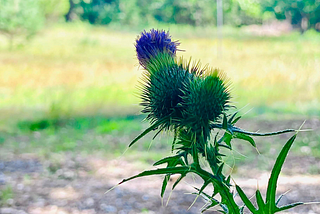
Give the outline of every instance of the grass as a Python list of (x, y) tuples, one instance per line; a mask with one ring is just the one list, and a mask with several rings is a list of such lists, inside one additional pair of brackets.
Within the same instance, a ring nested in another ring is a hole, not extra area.
[[(143, 117), (137, 116), (140, 109), (136, 86), (142, 72), (135, 57), (134, 41), (142, 29), (121, 29), (117, 26), (107, 27), (96, 27), (84, 24), (59, 24), (45, 29), (29, 42), (12, 50), (8, 50), (5, 39), (0, 36), (0, 150), (1, 157), (11, 154), (34, 152), (45, 158), (52, 153), (71, 152), (85, 154), (99, 153), (117, 156), (122, 155), (130, 141), (148, 125), (141, 122)], [(177, 53), (187, 59), (201, 60), (203, 65), (208, 64), (213, 67), (223, 70), (232, 82), (233, 103), (239, 108), (244, 108), (241, 112), (251, 111), (245, 116), (269, 119), (318, 117), (320, 113), (320, 34), (309, 31), (304, 35), (294, 33), (278, 37), (261, 37), (249, 35), (238, 29), (225, 28), (222, 40), (217, 39), (217, 30), (212, 28), (196, 28), (185, 26), (159, 26), (154, 27), (169, 29), (174, 40), (179, 39), (183, 52)], [(152, 143), (150, 155), (135, 152), (149, 150), (152, 135), (133, 147), (137, 150), (128, 151), (132, 158), (139, 157), (149, 162), (159, 159), (164, 152), (170, 149), (170, 139), (164, 135), (159, 141)], [(316, 157), (320, 157), (318, 149), (320, 136), (314, 134), (306, 140), (297, 141), (300, 146), (311, 146), (307, 143), (313, 142), (311, 152)], [(267, 154), (274, 146), (270, 144), (262, 144), (261, 150)], [(249, 161), (253, 160), (251, 147), (244, 147), (240, 152), (249, 153)], [(297, 154), (304, 153), (297, 149)], [(241, 160), (242, 155), (235, 157)]]
[(0, 207), (6, 205), (7, 205), (8, 201), (8, 200), (13, 199), (14, 195), (13, 190), (11, 186), (8, 185), (3, 188), (1, 188), (0, 193)]
[[(44, 30), (31, 41), (24, 46), (11, 51), (5, 48), (5, 40), (0, 38), (0, 83), (0, 95), (1, 121), (5, 121), (13, 116), (27, 119), (47, 117), (61, 117), (92, 114), (117, 115), (136, 114), (139, 110), (136, 85), (141, 72), (136, 61), (133, 43), (140, 31), (119, 31), (102, 27), (94, 27), (82, 24), (58, 25)], [(306, 115), (319, 115), (320, 79), (320, 43), (319, 34), (301, 36), (294, 34), (278, 38), (246, 37), (235, 31), (233, 35), (227, 29), (223, 41), (217, 40), (215, 29), (205, 28), (193, 29), (189, 27), (170, 27), (173, 39), (179, 39), (181, 43), (181, 49), (187, 51), (178, 53), (179, 56), (190, 57), (203, 63), (224, 70), (233, 83), (233, 102), (240, 108), (248, 104), (248, 109), (253, 108), (251, 115), (270, 113), (275, 114), (282, 113)], [(222, 52), (216, 53), (220, 44)]]

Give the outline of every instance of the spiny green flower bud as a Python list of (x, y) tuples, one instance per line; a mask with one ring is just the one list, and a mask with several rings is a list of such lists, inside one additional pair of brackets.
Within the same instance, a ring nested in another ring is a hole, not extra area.
[(158, 55), (150, 59), (150, 60), (143, 75), (142, 88), (142, 100), (141, 104), (145, 108), (141, 111), (148, 114), (147, 119), (154, 123), (163, 119), (162, 126), (164, 128), (173, 128), (177, 126), (182, 117), (182, 110), (183, 106), (181, 105), (183, 93), (183, 89), (185, 86), (191, 79), (193, 75), (181, 65), (177, 64), (176, 59), (169, 54), (165, 53), (159, 53)]
[(186, 123), (191, 127), (199, 128), (200, 127), (208, 127), (211, 122), (214, 122), (221, 117), (223, 113), (228, 109), (229, 105), (230, 95), (228, 87), (228, 82), (226, 82), (223, 74), (217, 70), (215, 70), (210, 72), (208, 76), (198, 76), (188, 83), (187, 88), (184, 92), (184, 94), (182, 97), (184, 107), (183, 116), (186, 120)]
[(175, 57), (176, 48), (178, 43), (172, 42), (169, 35), (163, 31), (153, 30), (149, 32), (144, 32), (137, 41), (136, 46), (137, 55), (140, 63), (145, 69), (141, 83), (142, 97), (141, 105), (144, 107), (142, 113), (148, 114), (147, 118), (151, 123), (155, 123), (159, 122), (159, 126), (166, 129), (187, 128), (193, 127), (197, 129), (205, 130), (206, 135), (209, 135), (210, 130), (209, 126), (211, 122), (215, 122), (229, 106), (228, 105), (230, 97), (227, 86), (222, 75), (217, 71), (211, 71), (207, 76), (204, 71), (209, 68), (199, 69), (199, 62), (191, 67), (191, 61), (184, 61)]

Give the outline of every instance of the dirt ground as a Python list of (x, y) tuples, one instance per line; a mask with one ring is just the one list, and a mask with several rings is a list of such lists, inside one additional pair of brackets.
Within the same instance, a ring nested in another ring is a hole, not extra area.
[[(173, 214), (186, 213), (200, 213), (200, 209), (206, 203), (200, 196), (193, 205), (196, 196), (190, 193), (194, 192), (193, 186), (201, 186), (201, 180), (191, 176), (184, 179), (172, 192), (170, 186), (175, 181), (171, 181), (163, 200), (159, 197), (163, 177), (159, 176), (147, 177), (136, 179), (122, 185), (116, 186), (123, 178), (127, 178), (151, 167), (136, 160), (128, 160), (125, 156), (115, 159), (98, 156), (85, 156), (70, 154), (56, 154), (54, 158), (43, 161), (33, 154), (19, 154), (5, 160), (0, 159), (0, 191), (5, 192), (4, 189), (9, 187), (8, 194), (12, 194), (12, 197), (4, 201), (0, 200), (0, 214), (101, 214), (105, 213), (124, 214), (147, 213)], [(309, 156), (296, 157), (289, 154), (278, 183), (278, 195), (286, 193), (281, 202), (282, 205), (299, 201), (306, 202), (320, 202), (320, 173), (309, 174), (306, 165), (320, 167), (320, 159)], [(233, 179), (242, 187), (248, 196), (253, 196), (257, 186), (264, 194), (270, 172), (256, 169), (253, 163), (239, 168)], [(296, 213), (313, 214), (320, 213), (320, 204), (310, 203), (291, 209), (288, 213), (292, 214)], [(320, 130), (320, 121), (316, 120), (313, 126)], [(205, 213), (218, 213), (212, 210)], [(270, 126), (265, 123), (265, 127)]]
[[(146, 213), (164, 213), (168, 214), (187, 213), (200, 213), (200, 209), (206, 203), (199, 197), (195, 204), (191, 206), (196, 196), (191, 194), (194, 186), (201, 184), (197, 178), (187, 177), (172, 193), (169, 187), (164, 198), (160, 199), (161, 176), (140, 178), (118, 186), (106, 193), (111, 188), (124, 178), (134, 175), (141, 171), (142, 167), (122, 159), (112, 160), (90, 157), (85, 158), (77, 157), (67, 157), (63, 165), (53, 173), (45, 169), (55, 168), (48, 162), (42, 163), (30, 156), (25, 155), (10, 161), (0, 161), (0, 183), (2, 187), (6, 184), (12, 187), (14, 197), (1, 206), (0, 214), (88, 214), (117, 213), (121, 214)], [(290, 191), (282, 198), (282, 204), (292, 203), (301, 200), (305, 202), (320, 201), (320, 175), (294, 175), (290, 176), (281, 176), (278, 185), (278, 194)], [(258, 183), (260, 189), (264, 192), (269, 174), (262, 171), (257, 179), (247, 178), (242, 176), (235, 178), (237, 184), (243, 187), (248, 195), (253, 195)], [(289, 213), (320, 213), (320, 204), (309, 204), (292, 209)], [(206, 213), (215, 213), (213, 210)]]

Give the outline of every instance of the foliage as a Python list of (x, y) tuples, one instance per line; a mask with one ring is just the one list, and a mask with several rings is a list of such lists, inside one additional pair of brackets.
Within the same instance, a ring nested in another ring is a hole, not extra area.
[[(231, 175), (225, 175), (223, 171), (224, 166), (222, 148), (232, 149), (232, 139), (238, 139), (246, 141), (256, 148), (255, 142), (251, 136), (269, 136), (295, 131), (291, 129), (269, 133), (254, 133), (242, 130), (234, 125), (242, 118), (235, 113), (228, 115), (229, 104), (231, 98), (228, 87), (228, 83), (218, 70), (212, 71), (209, 67), (201, 68), (198, 63), (190, 67), (191, 61), (185, 62), (181, 59), (177, 59), (175, 52), (162, 43), (171, 44), (171, 37), (164, 32), (153, 29), (149, 32), (143, 32), (136, 42), (136, 48), (138, 59), (145, 69), (145, 73), (141, 82), (142, 86), (141, 105), (145, 108), (141, 111), (148, 114), (146, 118), (152, 124), (131, 142), (130, 147), (151, 131), (157, 130), (154, 139), (161, 130), (168, 130), (174, 132), (174, 138), (171, 151), (175, 151), (175, 155), (166, 157), (156, 162), (154, 166), (166, 164), (166, 167), (145, 171), (135, 176), (122, 180), (120, 184), (136, 178), (152, 175), (165, 175), (161, 191), (161, 197), (163, 197), (170, 176), (176, 174), (181, 175), (173, 185), (172, 190), (188, 173), (193, 173), (199, 176), (203, 181), (203, 185), (195, 194), (202, 196), (208, 200), (202, 211), (220, 205), (220, 213), (241, 214), (245, 208), (237, 205), (231, 187)], [(277, 181), (283, 164), (296, 136), (295, 134), (283, 147), (275, 163), (269, 180), (265, 203), (258, 189), (256, 195), (259, 208), (257, 210), (237, 184), (236, 187), (241, 199), (250, 211), (255, 214), (267, 213), (271, 214), (303, 204), (301, 202), (284, 206), (279, 208), (275, 199), (277, 186)], [(203, 191), (210, 183), (214, 188), (212, 195), (207, 195)], [(202, 158), (209, 164), (211, 172), (205, 170), (200, 160)], [(215, 198), (218, 194), (220, 199)]]
[(60, 18), (64, 16), (69, 11), (70, 5), (69, 0), (39, 0), (39, 2), (41, 9), (45, 16), (47, 20), (55, 20)]
[(13, 188), (11, 186), (7, 185), (5, 186), (4, 187), (0, 189), (0, 207), (2, 206), (6, 206), (9, 199), (13, 199), (14, 195)]
[[(154, 22), (178, 24), (186, 24), (196, 26), (212, 25), (216, 23), (216, 2), (207, 0), (202, 1), (186, 0), (188, 1), (180, 0), (158, 0), (154, 1), (140, 0), (128, 1), (130, 0), (94, 0), (90, 1), (80, 0), (73, 0), (74, 3), (73, 12), (81, 18), (81, 19), (86, 20), (93, 24), (108, 24), (112, 22), (130, 25), (134, 25), (149, 24)], [(230, 24), (234, 24), (234, 17), (236, 16), (241, 19), (241, 21), (251, 16), (251, 8), (247, 8), (247, 10), (243, 10), (240, 6), (238, 1), (232, 0), (224, 1), (223, 9), (225, 13), (226, 22)]]
[(72, 8), (72, 12), (79, 16), (81, 19), (89, 21), (92, 24), (108, 24), (112, 21), (116, 21), (120, 12), (120, 9), (119, 0), (73, 0)]
[(10, 43), (10, 47), (12, 47), (13, 39), (18, 36), (22, 36), (28, 38), (35, 34), (44, 24), (45, 18), (40, 6), (39, 1), (35, 0), (0, 0), (0, 32), (7, 36)]
[[(108, 115), (115, 115), (136, 114), (141, 108), (136, 104), (139, 100), (136, 94), (135, 83), (140, 76), (140, 72), (133, 66), (138, 64), (133, 58), (132, 39), (136, 37), (135, 32), (122, 31), (80, 23), (63, 23), (42, 31), (41, 36), (37, 36), (28, 45), (15, 50), (5, 50), (6, 44), (0, 42), (4, 63), (0, 64), (0, 76), (6, 77), (0, 79), (3, 90), (0, 91), (1, 115), (1, 124), (6, 124), (7, 119), (13, 120), (38, 119), (49, 117), (53, 114), (61, 117), (70, 116), (103, 114)], [(253, 117), (261, 114), (266, 119), (287, 118), (293, 115), (305, 115), (312, 116), (319, 115), (319, 102), (320, 92), (318, 59), (320, 55), (318, 32), (307, 31), (302, 37), (298, 33), (280, 36), (276, 38), (249, 36), (238, 29), (233, 29), (224, 32), (223, 61), (216, 56), (217, 41), (211, 37), (217, 33), (213, 28), (170, 26), (170, 33), (180, 38), (184, 45), (178, 47), (187, 51), (177, 51), (178, 56), (183, 54), (185, 58), (192, 55), (196, 59), (203, 59), (203, 63), (209, 63), (223, 70), (228, 71), (228, 76), (233, 76), (233, 88), (237, 88), (233, 93), (233, 101), (241, 108), (249, 103), (242, 112), (252, 109), (245, 117)]]
[[(139, 25), (150, 25), (157, 22), (171, 24), (186, 24), (194, 26), (199, 26), (216, 25), (217, 5), (216, 1), (205, 0), (201, 1), (187, 0), (158, 0), (154, 1), (140, 0), (70, 0), (73, 2), (71, 11), (82, 20), (87, 20), (92, 24), (101, 24), (118, 23), (132, 26)], [(301, 20), (306, 19), (310, 27), (315, 28), (319, 30), (320, 20), (319, 5), (319, 1), (315, 0), (302, 1), (286, 0), (267, 0), (269, 1), (256, 0), (252, 1), (248, 0), (224, 0), (222, 5), (224, 24), (238, 26), (252, 24), (260, 24), (269, 19), (280, 19), (290, 18), (293, 25), (301, 27)]]
[(51, 20), (55, 20), (64, 16), (68, 12), (69, 8), (69, 0), (0, 0), (0, 33), (4, 34), (9, 40), (10, 49), (12, 48), (14, 40), (20, 37), (21, 43), (35, 35), (44, 25), (46, 21)]
[(261, 1), (261, 6), (264, 11), (269, 11), (275, 14), (277, 19), (289, 19), (293, 25), (299, 27), (303, 32), (310, 27), (315, 28), (320, 31), (320, 26), (315, 27), (317, 24), (320, 25), (320, 1), (316, 0), (305, 0), (301, 1), (291, 0), (269, 0), (267, 1)]

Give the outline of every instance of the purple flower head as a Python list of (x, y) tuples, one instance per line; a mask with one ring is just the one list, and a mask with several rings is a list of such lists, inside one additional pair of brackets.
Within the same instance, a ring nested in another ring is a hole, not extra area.
[(171, 40), (171, 36), (166, 32), (163, 30), (159, 30), (151, 29), (150, 32), (143, 31), (141, 34), (136, 41), (135, 48), (136, 46), (137, 57), (139, 61), (140, 65), (141, 65), (145, 68), (151, 57), (155, 57), (157, 54), (162, 53), (167, 53), (173, 56), (175, 56), (177, 49), (178, 51), (177, 47), (180, 43)]

